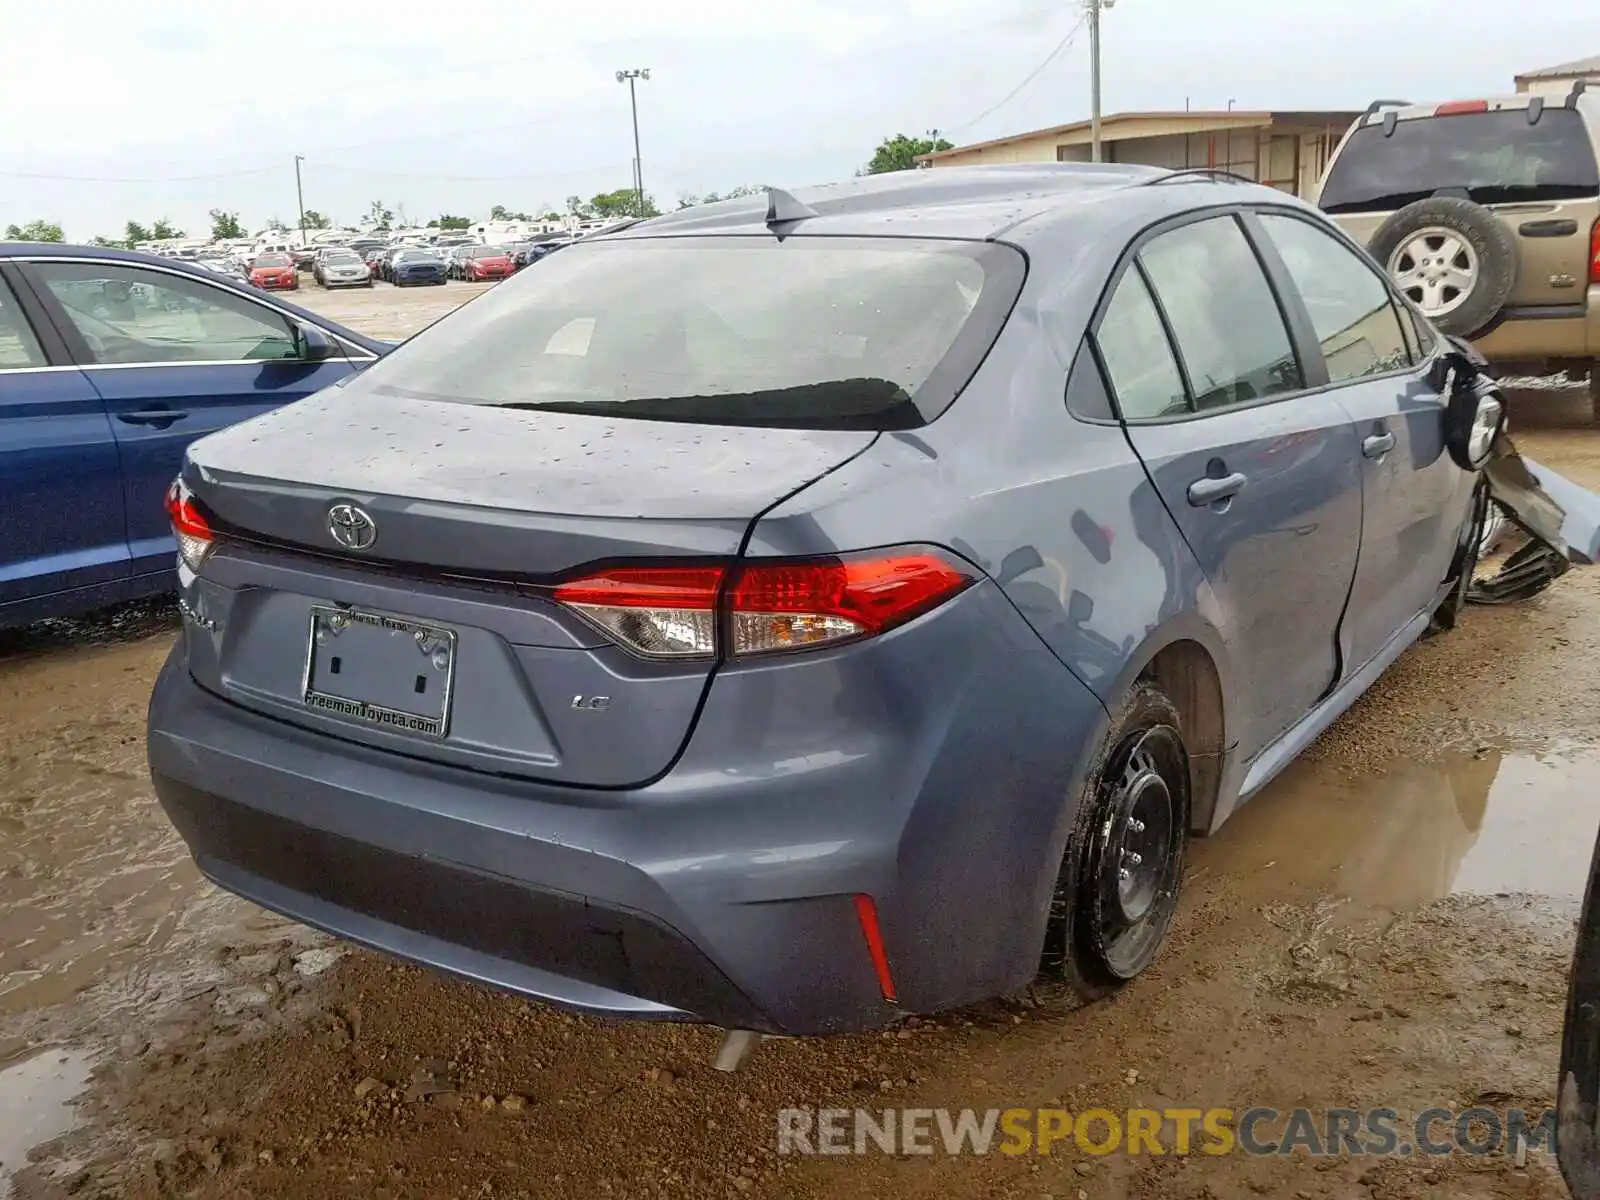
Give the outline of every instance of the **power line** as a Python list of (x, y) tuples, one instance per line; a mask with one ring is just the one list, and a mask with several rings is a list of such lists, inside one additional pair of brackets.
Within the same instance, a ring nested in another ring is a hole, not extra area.
[(1012, 101), (1024, 90), (1065, 51), (1069, 48), (1086, 23), (1089, 14), (1084, 13), (1057, 45), (1018, 85), (1001, 100), (972, 120), (949, 131), (953, 133), (963, 132), (977, 125)]

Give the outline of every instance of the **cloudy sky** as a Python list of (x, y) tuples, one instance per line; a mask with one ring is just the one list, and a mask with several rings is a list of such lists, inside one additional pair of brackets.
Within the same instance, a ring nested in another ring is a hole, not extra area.
[[(787, 187), (850, 175), (884, 135), (938, 128), (962, 143), (1088, 116), (1087, 34), (1038, 68), (1081, 19), (1076, 0), (730, 0), (404, 4), (358, 0), (146, 0), (136, 5), (58, 0), (10, 7), (4, 19), (7, 60), (0, 91), (0, 225), (46, 217), (80, 240), (165, 216), (192, 233), (205, 231), (209, 208), (237, 210), (252, 231), (272, 217), (295, 221), (294, 154), (304, 154), (305, 203), (340, 220), (355, 220), (375, 198), (412, 216), (479, 215), (495, 202), (522, 210), (629, 185), (632, 142), (626, 86), (615, 82), (617, 68), (650, 67), (653, 79), (639, 86), (645, 186), (666, 207), (678, 196), (761, 182)], [(1509, 90), (1515, 72), (1600, 52), (1600, 11), (1588, 4), (1520, 6), (1492, 0), (1120, 0), (1105, 18), (1105, 110), (1184, 108), (1358, 108), (1377, 96), (1432, 100)]]

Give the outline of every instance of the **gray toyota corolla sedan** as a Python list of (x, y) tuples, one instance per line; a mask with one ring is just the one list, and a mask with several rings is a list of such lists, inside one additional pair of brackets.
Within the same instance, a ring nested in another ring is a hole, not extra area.
[(343, 384), (195, 443), (167, 502), (181, 545), (183, 633), (150, 703), (149, 759), (158, 795), (204, 872), (227, 890), (340, 936), (575, 1010), (796, 1035), (866, 1028), (1016, 989), (1044, 967), (1095, 996), (1138, 974), (1155, 957), (1173, 914), (1186, 845), (1258, 791), (1432, 624), (1449, 626), (1473, 564), (1499, 404), (1456, 383), (1455, 348), (1406, 304), (1365, 254), (1315, 211), (1283, 193), (1206, 173), (1066, 165), (918, 171), (695, 208), (587, 239), (443, 319)]

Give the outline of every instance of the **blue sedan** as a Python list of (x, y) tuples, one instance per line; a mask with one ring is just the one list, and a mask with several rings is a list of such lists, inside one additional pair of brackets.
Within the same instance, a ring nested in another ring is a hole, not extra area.
[(174, 589), (175, 544), (162, 500), (190, 441), (313, 393), (374, 361), (391, 347), (233, 280), (182, 262), (119, 250), (47, 244), (0, 243), (0, 514), (0, 628)]

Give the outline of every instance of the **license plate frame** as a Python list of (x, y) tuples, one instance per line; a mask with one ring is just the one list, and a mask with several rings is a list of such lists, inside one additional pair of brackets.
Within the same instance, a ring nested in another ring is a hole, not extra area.
[[(371, 728), (380, 728), (441, 741), (449, 735), (456, 681), (459, 641), (457, 631), (436, 623), (374, 611), (328, 605), (313, 605), (309, 614), (307, 644), (303, 671), (302, 702), (307, 710)], [(427, 665), (416, 676), (419, 681), (441, 673), (435, 662), (440, 650), (448, 657), (442, 670), (442, 700), (423, 713), (391, 702), (384, 703), (370, 697), (343, 694), (328, 687), (327, 678), (339, 673), (341, 656), (334, 656), (328, 644), (351, 628), (405, 636)], [(329, 671), (318, 673), (318, 648), (329, 648)], [(319, 642), (319, 632), (329, 635)]]

